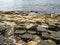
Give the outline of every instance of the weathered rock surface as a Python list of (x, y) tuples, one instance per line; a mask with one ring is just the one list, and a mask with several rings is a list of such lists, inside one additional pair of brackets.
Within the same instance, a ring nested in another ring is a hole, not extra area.
[(16, 11), (17, 12), (13, 11), (8, 12), (10, 11), (6, 12), (1, 12), (0, 19), (0, 44), (5, 45), (3, 44), (8, 45), (59, 45), (60, 43), (60, 19), (58, 19), (60, 16), (60, 15), (58, 15), (51, 17), (49, 13), (49, 15), (41, 15), (37, 13), (33, 12), (34, 13), (29, 12), (31, 13), (27, 12), (20, 11), (22, 12)]

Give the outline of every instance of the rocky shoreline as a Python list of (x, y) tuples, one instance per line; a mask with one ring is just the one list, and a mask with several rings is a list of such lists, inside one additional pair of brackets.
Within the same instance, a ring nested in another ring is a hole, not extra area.
[(41, 15), (37, 12), (31, 11), (33, 12), (29, 12), (17, 11), (10, 11), (4, 12), (0, 11), (0, 45), (60, 45), (60, 21), (59, 17), (60, 19), (60, 14), (49, 14)]

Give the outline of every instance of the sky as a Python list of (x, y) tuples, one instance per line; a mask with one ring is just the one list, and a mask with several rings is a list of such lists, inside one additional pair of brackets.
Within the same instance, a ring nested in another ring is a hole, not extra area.
[[(56, 4), (60, 4), (60, 0), (0, 0), (0, 10), (4, 9), (2, 10), (13, 9), (17, 7), (21, 7), (25, 5), (27, 5), (38, 4), (43, 3), (44, 4), (48, 3), (53, 4), (51, 3)], [(12, 8), (12, 7), (13, 7), (14, 8)]]
[(59, 4), (60, 2), (60, 0), (25, 0), (23, 2), (35, 3), (33, 4), (38, 3), (36, 4), (43, 3), (54, 3)]

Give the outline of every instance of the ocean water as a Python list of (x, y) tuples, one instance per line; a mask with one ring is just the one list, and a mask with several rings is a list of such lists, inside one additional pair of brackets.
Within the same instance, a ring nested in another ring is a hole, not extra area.
[[(22, 0), (14, 1), (14, 0), (8, 0), (6, 1), (6, 0), (0, 0), (0, 11), (11, 11), (12, 9), (13, 11), (38, 11), (39, 13), (44, 14), (44, 13), (60, 13), (60, 4), (56, 4), (56, 3), (38, 3), (38, 2), (35, 2), (38, 0), (35, 1), (34, 3), (32, 0), (31, 1), (29, 0), (30, 2), (28, 2), (27, 0), (23, 1)], [(32, 2), (31, 2), (32, 1)], [(43, 1), (42, 2), (43, 2)]]

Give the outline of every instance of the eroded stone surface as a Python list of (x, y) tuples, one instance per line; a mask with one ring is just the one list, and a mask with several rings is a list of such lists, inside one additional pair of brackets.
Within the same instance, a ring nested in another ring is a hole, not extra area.
[(2, 44), (13, 45), (56, 45), (60, 44), (60, 18), (59, 20), (60, 16), (60, 15), (57, 15), (59, 14), (52, 16), (54, 17), (49, 16), (52, 14), (41, 15), (37, 13), (33, 12), (35, 13), (27, 12), (29, 13), (25, 12), (21, 11), (22, 12), (16, 11), (18, 12), (12, 11), (8, 12), (2, 12), (0, 16), (0, 44), (4, 43)]

